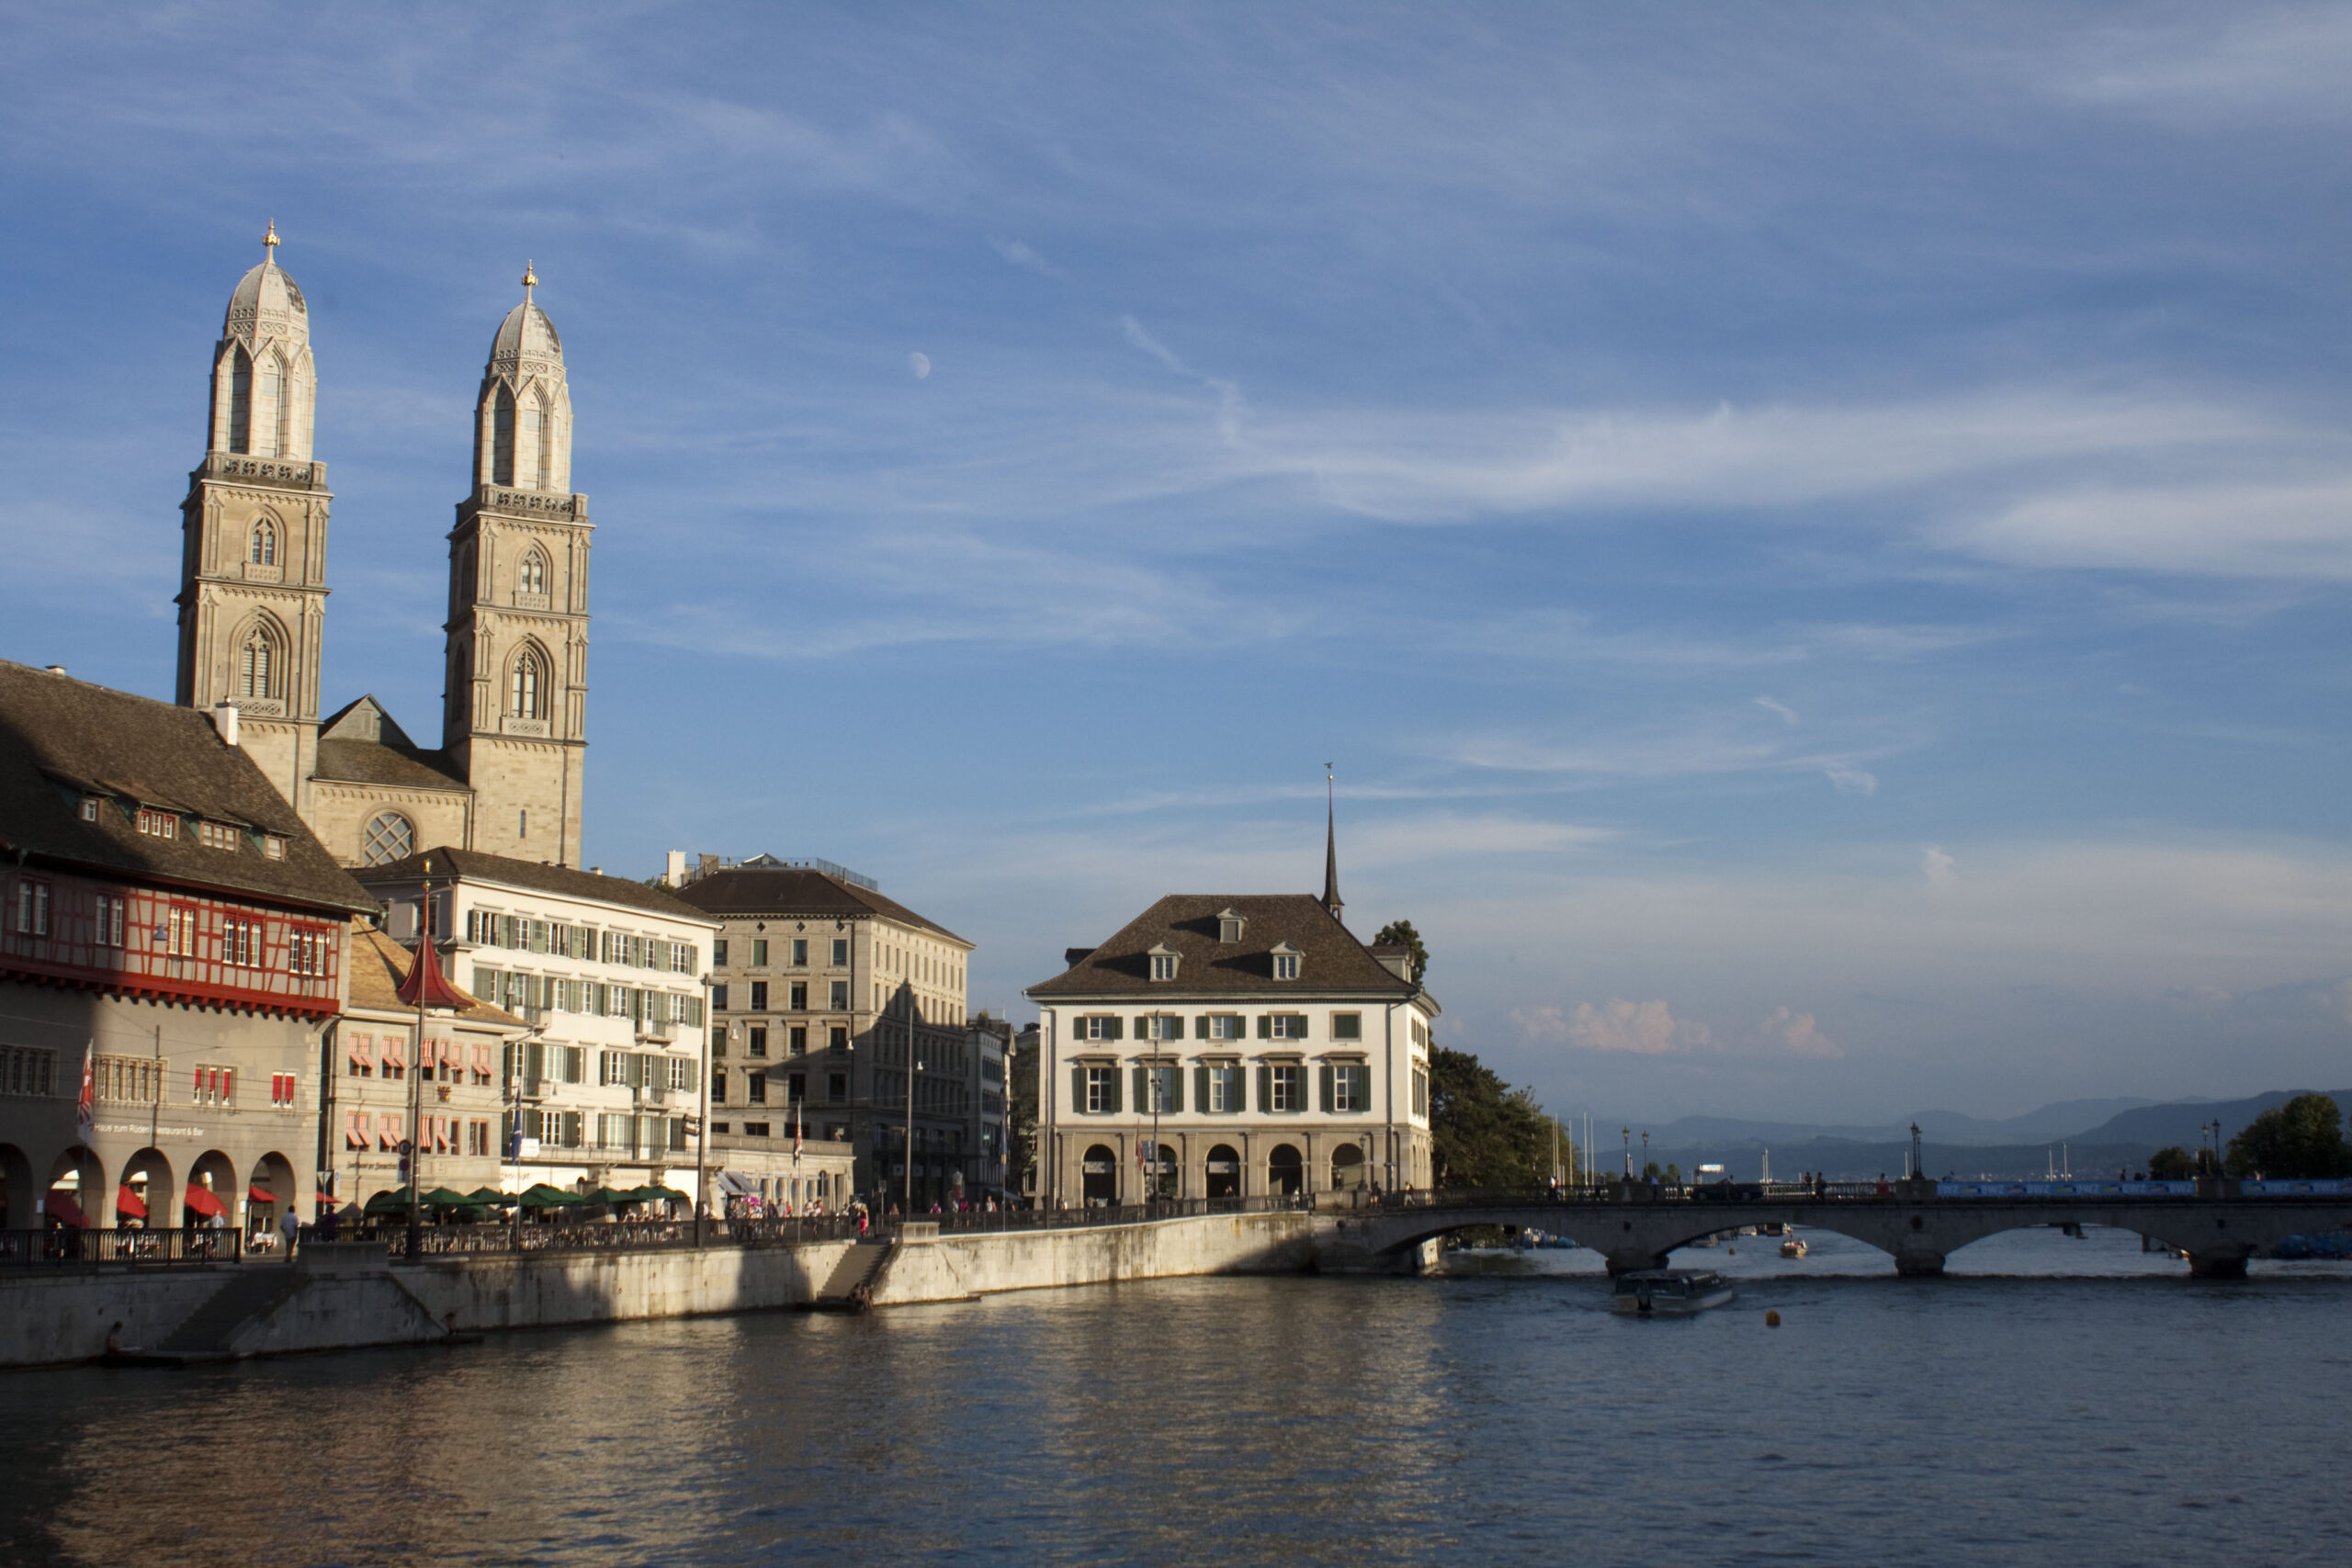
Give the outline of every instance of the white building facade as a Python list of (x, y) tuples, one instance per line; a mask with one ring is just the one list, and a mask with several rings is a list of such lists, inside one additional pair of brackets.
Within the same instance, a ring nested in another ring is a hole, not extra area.
[(704, 971), (718, 923), (658, 888), (595, 873), (460, 850), (440, 849), (359, 873), (363, 885), (385, 902), (391, 937), (414, 942), (427, 883), (432, 885), (434, 934), (450, 933), (450, 976), (479, 998), (530, 1022), (533, 1032), (508, 1047), (501, 1063), (503, 1168), (510, 1190), (539, 1183), (577, 1190), (666, 1185), (687, 1190), (698, 1156), (688, 1122), (700, 1117), (706, 1071)]
[(1098, 948), (1070, 951), (1069, 970), (1026, 992), (1040, 1009), (1040, 1191), (1068, 1206), (1132, 1203), (1150, 1194), (1189, 1198), (1254, 1197), (1428, 1186), (1430, 1178), (1429, 1052), (1439, 1006), (1414, 979), (1409, 951), (1364, 946), (1341, 924), (1336, 895), (1312, 896), (1168, 896)]

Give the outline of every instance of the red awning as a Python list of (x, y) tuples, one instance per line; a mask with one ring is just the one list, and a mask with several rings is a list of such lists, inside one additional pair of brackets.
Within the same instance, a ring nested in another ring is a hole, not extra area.
[(119, 1216), (143, 1220), (148, 1217), (148, 1210), (142, 1200), (128, 1186), (119, 1188), (116, 1202)]
[(273, 1203), (277, 1201), (273, 1194), (255, 1184), (249, 1188), (248, 1196), (251, 1201), (268, 1203)]
[(202, 1215), (225, 1216), (228, 1210), (222, 1201), (209, 1190), (199, 1185), (191, 1184), (186, 1190), (185, 1202), (187, 1207)]
[(73, 1226), (87, 1228), (87, 1222), (73, 1195), (61, 1190), (52, 1190), (46, 1195), (46, 1212), (48, 1215)]

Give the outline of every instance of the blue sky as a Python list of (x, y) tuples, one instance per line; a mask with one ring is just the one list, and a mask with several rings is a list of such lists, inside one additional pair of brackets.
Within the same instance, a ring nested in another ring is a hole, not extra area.
[(665, 850), (833, 857), (977, 942), (972, 1000), (1001, 1009), (1163, 891), (1313, 890), (1320, 876), (1324, 761), (1339, 768), (1344, 894), (1360, 933), (1408, 916), (1429, 939), (1448, 1033), (1563, 1109), (1873, 1119), (1931, 1105), (1996, 1115), (2075, 1094), (2221, 1095), (2352, 1081), (2352, 841), (2346, 817), (2352, 539), (2352, 13), (2339, 7), (1347, 6), (12, 8), (0, 82), (0, 654), (168, 697), (179, 497), (201, 450), (210, 344), (267, 218), (312, 306), (320, 455), (336, 491), (325, 690), (331, 705), (370, 689), (427, 739), (437, 710), (444, 535), (466, 481), (472, 391), (526, 257), (566, 343), (576, 415), (575, 479), (597, 518), (588, 858), (645, 875)]

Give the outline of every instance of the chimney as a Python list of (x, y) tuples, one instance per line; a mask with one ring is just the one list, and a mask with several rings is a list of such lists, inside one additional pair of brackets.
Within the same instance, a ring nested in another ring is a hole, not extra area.
[(233, 702), (224, 700), (215, 705), (212, 713), (213, 722), (225, 744), (233, 748), (239, 746), (239, 709)]
[(683, 887), (686, 881), (685, 863), (686, 859), (685, 852), (673, 850), (667, 852), (664, 881), (666, 886), (673, 887)]
[(706, 853), (698, 855), (698, 875), (707, 875), (720, 868), (721, 857), (718, 855)]

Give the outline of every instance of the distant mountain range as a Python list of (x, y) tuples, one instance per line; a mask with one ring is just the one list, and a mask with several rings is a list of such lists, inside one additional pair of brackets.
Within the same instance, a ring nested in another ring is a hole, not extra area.
[[(2040, 1176), (2068, 1164), (2078, 1176), (2142, 1166), (2156, 1149), (2172, 1145), (2195, 1151), (2204, 1124), (2220, 1120), (2224, 1144), (2256, 1116), (2304, 1090), (2275, 1090), (2240, 1100), (2158, 1102), (2132, 1097), (2056, 1102), (2017, 1117), (1991, 1121), (1947, 1111), (1923, 1111), (1914, 1118), (1922, 1132), (1924, 1166), (1929, 1173), (2011, 1178)], [(1804, 1171), (1821, 1171), (1833, 1179), (1865, 1179), (1882, 1172), (1900, 1174), (1910, 1148), (1909, 1122), (1895, 1126), (1819, 1124), (1687, 1116), (1650, 1129), (1646, 1158), (1690, 1171), (1701, 1162), (1722, 1162), (1737, 1179), (1755, 1179), (1769, 1151), (1774, 1177), (1787, 1180)], [(1595, 1164), (1604, 1173), (1620, 1168), (1624, 1151), (1596, 1126)], [(2339, 1107), (2352, 1107), (2352, 1089), (2333, 1091)], [(1634, 1166), (1644, 1159), (1638, 1126), (1633, 1143)]]

